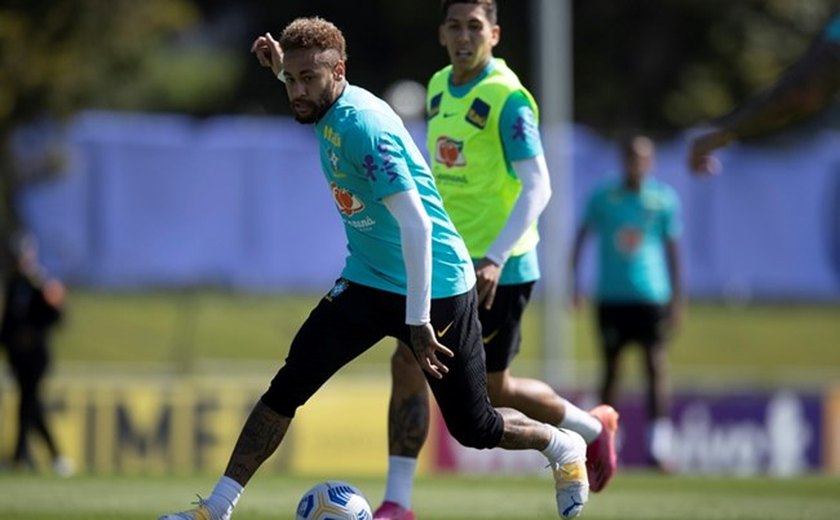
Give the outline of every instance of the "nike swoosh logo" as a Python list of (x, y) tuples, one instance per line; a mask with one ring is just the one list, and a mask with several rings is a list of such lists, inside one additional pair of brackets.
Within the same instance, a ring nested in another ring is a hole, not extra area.
[(458, 115), (457, 111), (456, 113), (443, 113), (443, 117), (446, 118), (452, 117)]
[(437, 337), (439, 338), (443, 337), (450, 328), (454, 323), (454, 321), (452, 321), (442, 329), (438, 330), (436, 330)]
[(483, 336), (482, 339), (483, 343), (486, 344), (490, 342), (499, 333), (498, 329), (486, 336)]

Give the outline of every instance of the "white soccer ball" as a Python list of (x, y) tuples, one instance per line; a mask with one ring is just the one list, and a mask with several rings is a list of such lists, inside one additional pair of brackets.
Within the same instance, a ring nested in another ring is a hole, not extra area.
[(297, 507), (296, 520), (372, 520), (372, 515), (370, 505), (360, 490), (347, 482), (336, 480), (332, 480), (317, 484), (304, 493)]

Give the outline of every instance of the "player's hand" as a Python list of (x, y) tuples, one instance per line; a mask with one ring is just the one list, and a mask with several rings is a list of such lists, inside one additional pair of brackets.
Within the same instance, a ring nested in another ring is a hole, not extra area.
[(441, 353), (451, 358), (454, 357), (454, 353), (436, 340), (434, 330), (430, 324), (415, 326), (409, 326), (411, 339), (411, 347), (421, 367), (427, 372), (437, 379), (442, 379), (443, 375), (448, 373), (449, 369), (438, 359), (437, 354)]
[(720, 161), (712, 155), (715, 150), (726, 146), (732, 141), (733, 137), (730, 133), (720, 130), (716, 130), (697, 137), (692, 141), (689, 154), (689, 167), (695, 174), (702, 175), (716, 175), (721, 173), (722, 169)]
[(258, 61), (261, 66), (270, 68), (276, 77), (283, 68), (283, 52), (278, 41), (274, 39), (269, 31), (265, 34), (256, 38), (251, 47), (251, 52), (255, 54)]
[(60, 308), (64, 303), (66, 290), (63, 284), (58, 279), (51, 279), (44, 282), (43, 290), (44, 300), (51, 306), (55, 308)]
[(502, 268), (498, 264), (487, 258), (482, 258), (478, 263), (476, 267), (476, 287), (478, 294), (478, 303), (488, 310), (492, 307), (495, 297)]

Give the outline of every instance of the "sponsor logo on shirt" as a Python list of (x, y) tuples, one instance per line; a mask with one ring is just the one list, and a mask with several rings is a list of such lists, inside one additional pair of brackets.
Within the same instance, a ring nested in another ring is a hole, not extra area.
[(617, 250), (628, 256), (634, 254), (639, 248), (643, 240), (643, 236), (641, 231), (631, 226), (624, 226), (617, 231), (615, 235), (615, 243)]
[(368, 231), (376, 224), (376, 220), (375, 220), (369, 216), (363, 217), (365, 218), (354, 220), (345, 220), (346, 224), (360, 231)]
[(435, 160), (450, 168), (454, 166), (464, 166), (467, 164), (463, 152), (463, 142), (446, 136), (442, 136), (437, 139), (435, 149)]
[(347, 216), (351, 216), (364, 210), (365, 206), (362, 201), (348, 190), (341, 188), (334, 182), (330, 184), (335, 202), (340, 212)]
[(324, 127), (323, 134), (324, 138), (335, 146), (341, 148), (341, 139), (340, 135), (329, 126), (328, 125)]
[(465, 119), (466, 121), (480, 129), (484, 129), (487, 124), (490, 109), (490, 105), (479, 98), (476, 98), (471, 105)]

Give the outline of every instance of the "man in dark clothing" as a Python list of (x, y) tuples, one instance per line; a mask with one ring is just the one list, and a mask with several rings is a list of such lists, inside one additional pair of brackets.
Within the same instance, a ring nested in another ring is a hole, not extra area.
[(52, 329), (61, 319), (65, 290), (60, 281), (46, 278), (38, 262), (36, 241), (30, 234), (15, 238), (11, 246), (15, 264), (5, 284), (4, 310), (0, 330), (0, 340), (6, 349), (10, 367), (19, 391), (19, 405), (18, 412), (19, 426), (13, 462), (16, 467), (35, 467), (30, 454), (27, 437), (30, 431), (37, 433), (44, 440), (52, 460), (53, 468), (58, 475), (67, 476), (73, 473), (72, 463), (60, 454), (46, 420), (41, 393), (42, 383), (50, 362), (49, 336)]

